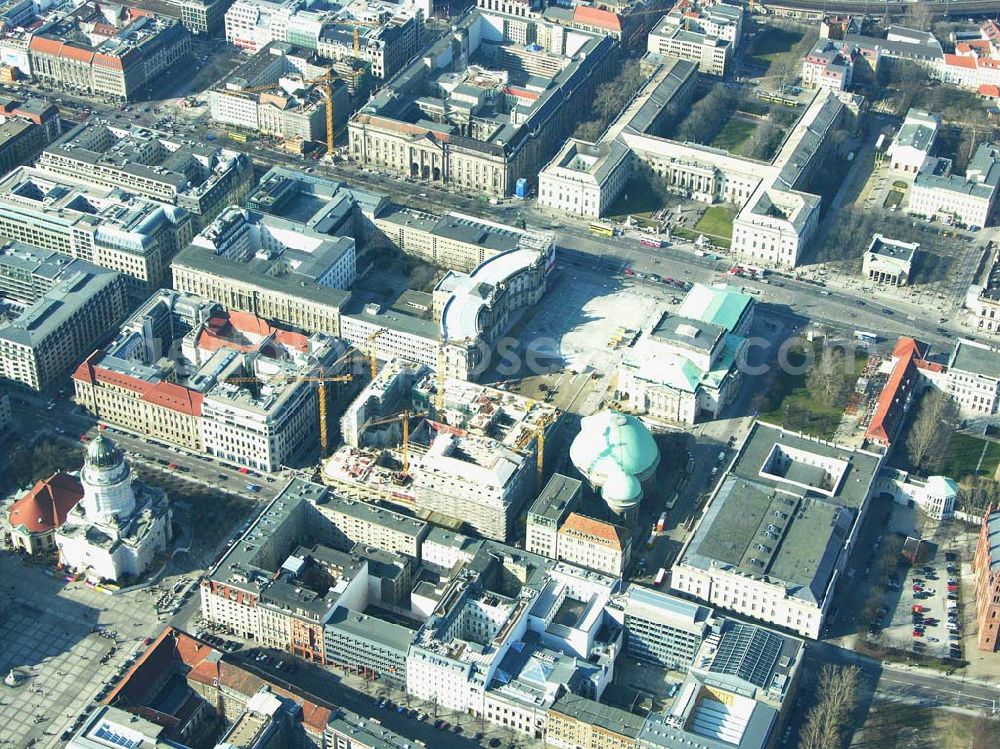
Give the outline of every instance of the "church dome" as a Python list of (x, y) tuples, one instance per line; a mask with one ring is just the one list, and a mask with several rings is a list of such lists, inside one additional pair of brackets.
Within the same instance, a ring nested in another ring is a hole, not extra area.
[(119, 465), (124, 461), (124, 457), (112, 441), (100, 433), (97, 438), (92, 441), (88, 447), (85, 462), (87, 466), (97, 469), (104, 469), (113, 468)]
[(645, 425), (633, 416), (609, 410), (581, 419), (581, 430), (570, 446), (570, 457), (574, 465), (601, 494), (611, 509), (619, 513), (638, 504), (642, 497), (642, 484), (652, 478), (659, 463), (659, 451), (653, 437)]

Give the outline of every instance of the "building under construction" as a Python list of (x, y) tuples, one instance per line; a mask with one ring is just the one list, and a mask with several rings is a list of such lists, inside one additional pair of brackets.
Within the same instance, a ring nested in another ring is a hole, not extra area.
[[(513, 534), (515, 521), (540, 488), (546, 474), (544, 446), (560, 429), (560, 412), (552, 406), (494, 388), (451, 379), (443, 380), (425, 370), (409, 392), (409, 402), (397, 392), (395, 398), (377, 398), (373, 388), (383, 394), (397, 391), (393, 384), (406, 380), (412, 382), (417, 369), (391, 363), (346, 411), (353, 439), (333, 455), (322, 467), (322, 479), (346, 496), (400, 506), (425, 519), (454, 519), (486, 537), (505, 541)], [(379, 404), (403, 410), (394, 412), (380, 411)]]

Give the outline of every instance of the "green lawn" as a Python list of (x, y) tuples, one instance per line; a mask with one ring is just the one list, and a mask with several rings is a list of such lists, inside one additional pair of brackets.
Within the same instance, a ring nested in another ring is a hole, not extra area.
[(756, 129), (756, 124), (734, 116), (726, 122), (709, 145), (734, 153), (752, 136)]
[(608, 209), (606, 216), (612, 220), (622, 220), (628, 215), (635, 217), (647, 217), (663, 207), (651, 188), (644, 179), (634, 179), (629, 182), (616, 200)]
[[(828, 406), (816, 398), (806, 387), (807, 373), (794, 374), (781, 370), (769, 385), (768, 402), (760, 409), (759, 418), (763, 421), (779, 425), (823, 439), (833, 438), (841, 420), (846, 402)], [(855, 379), (861, 372), (868, 357), (862, 352), (858, 352), (855, 357)], [(788, 357), (791, 364), (798, 366), (801, 362), (801, 354), (791, 350)]]
[(889, 193), (884, 202), (884, 207), (890, 209), (899, 205), (904, 197), (902, 192), (892, 188)]
[(727, 204), (721, 204), (709, 207), (694, 227), (695, 232), (701, 233), (711, 238), (714, 244), (725, 247), (730, 247), (733, 229), (733, 220), (737, 212), (734, 206)]
[(1000, 463), (1000, 443), (992, 442), (968, 435), (959, 433), (954, 435), (950, 441), (945, 460), (941, 467), (941, 473), (958, 481), (966, 476), (976, 475), (976, 468), (986, 446), (986, 452), (978, 475), (993, 478)]
[(773, 63), (791, 54), (798, 43), (805, 34), (776, 27), (764, 27), (757, 35), (754, 41), (752, 55), (754, 60), (764, 66), (768, 67)]

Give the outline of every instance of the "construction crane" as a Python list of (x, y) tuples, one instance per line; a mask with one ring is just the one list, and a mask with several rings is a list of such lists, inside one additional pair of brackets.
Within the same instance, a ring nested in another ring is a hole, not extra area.
[[(293, 380), (303, 382), (313, 382), (317, 384), (317, 395), (319, 403), (319, 419), (320, 441), (322, 456), (325, 457), (328, 451), (329, 445), (327, 422), (327, 408), (326, 387), (327, 383), (348, 382), (353, 380), (353, 374), (317, 377), (293, 376), (282, 381), (286, 383)], [(260, 382), (258, 377), (230, 377), (224, 382), (246, 384)]]
[[(334, 126), (333, 82), (337, 77), (331, 69), (327, 69), (324, 74), (316, 78), (303, 80), (303, 85), (321, 85), (325, 100), (326, 130), (326, 144), (328, 156), (332, 157), (334, 152), (334, 137), (335, 133)], [(266, 92), (273, 90), (276, 84), (244, 88), (234, 93), (248, 94)]]
[(444, 393), (445, 379), (445, 366), (446, 358), (444, 348), (444, 342), (439, 346), (437, 368), (437, 376), (436, 399), (435, 408), (438, 419), (443, 418), (444, 407), (445, 403)]
[(368, 421), (363, 425), (362, 430), (368, 427), (391, 423), (402, 420), (402, 473), (408, 476), (409, 468), (409, 425), (411, 417), (419, 418), (427, 415), (426, 412), (412, 412), (407, 409), (399, 413), (392, 416)]
[(370, 376), (373, 381), (376, 377), (378, 372), (377, 361), (376, 339), (388, 330), (384, 328), (380, 328), (368, 336), (367, 340), (369, 347), (368, 356), (369, 360)]

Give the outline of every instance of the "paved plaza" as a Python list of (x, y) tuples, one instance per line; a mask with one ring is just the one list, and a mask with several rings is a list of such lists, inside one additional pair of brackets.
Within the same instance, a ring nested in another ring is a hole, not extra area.
[[(0, 579), (12, 598), (7, 617), (0, 625), (0, 670), (5, 674), (14, 668), (28, 677), (21, 687), (11, 688), (0, 684), (0, 747), (33, 747), (40, 749), (61, 745), (60, 736), (84, 709), (95, 700), (109, 678), (115, 675), (141, 647), (143, 639), (163, 627), (153, 608), (154, 597), (146, 590), (111, 596), (78, 583), (70, 583), (46, 575), (40, 566), (25, 563), (21, 557), (5, 554), (0, 557)], [(116, 638), (96, 634), (96, 626), (116, 632)], [(110, 653), (106, 663), (100, 662)]]

